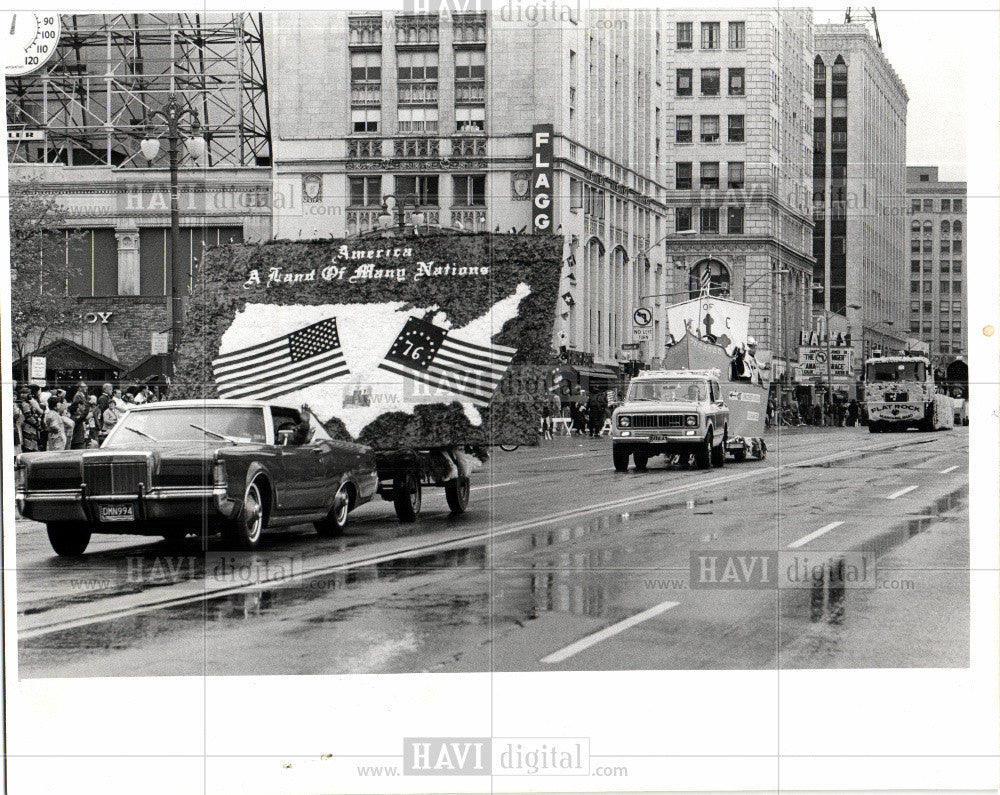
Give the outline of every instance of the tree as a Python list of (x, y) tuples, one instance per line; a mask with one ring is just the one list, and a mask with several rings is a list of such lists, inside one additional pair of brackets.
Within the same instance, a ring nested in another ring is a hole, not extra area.
[[(11, 181), (9, 212), (10, 233), (11, 333), (14, 358), (21, 359), (38, 345), (47, 331), (74, 318), (79, 310), (75, 299), (68, 294), (68, 286), (71, 268), (65, 264), (66, 231), (64, 227), (66, 215), (55, 199), (44, 195), (33, 181)], [(21, 375), (27, 380), (26, 362)]]

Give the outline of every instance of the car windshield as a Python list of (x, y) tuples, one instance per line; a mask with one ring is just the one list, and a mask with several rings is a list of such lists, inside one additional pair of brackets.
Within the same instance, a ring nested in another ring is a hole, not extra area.
[(918, 361), (910, 361), (908, 362), (874, 362), (867, 365), (866, 381), (925, 381), (925, 363)]
[(265, 441), (264, 417), (262, 409), (251, 407), (207, 406), (170, 407), (162, 404), (153, 409), (130, 411), (118, 423), (105, 442), (104, 447), (115, 448), (126, 448), (158, 442), (195, 441), (205, 440), (220, 441), (224, 439), (245, 443)]
[(706, 401), (708, 394), (708, 386), (706, 381), (695, 381), (688, 379), (650, 380), (633, 381), (629, 388), (628, 401), (649, 401), (668, 402), (689, 400), (694, 401)]

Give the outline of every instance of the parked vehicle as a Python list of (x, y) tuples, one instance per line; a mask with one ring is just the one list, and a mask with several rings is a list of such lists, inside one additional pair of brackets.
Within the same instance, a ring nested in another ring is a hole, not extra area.
[(373, 498), (378, 485), (375, 452), (362, 445), (332, 439), (312, 412), (261, 401), (216, 399), (161, 402), (136, 406), (124, 414), (99, 449), (21, 454), (15, 461), (17, 505), (23, 516), (46, 524), (51, 545), (59, 555), (81, 555), (94, 533), (181, 536), (221, 531), (234, 546), (249, 550), (257, 545), (265, 528), (312, 522), (320, 535), (331, 536), (342, 532), (350, 511)]
[(944, 428), (953, 428), (955, 423), (955, 410), (952, 397), (937, 392), (933, 372), (928, 359), (922, 356), (871, 357), (865, 361), (865, 396), (869, 430), (873, 433), (916, 427), (926, 432)]
[(723, 399), (718, 371), (705, 370), (658, 370), (641, 372), (631, 380), (624, 403), (612, 415), (612, 456), (615, 469), (620, 472), (627, 471), (631, 456), (637, 470), (645, 469), (649, 458), (656, 455), (678, 455), (685, 459), (693, 452), (698, 468), (721, 467), (724, 463), (729, 427), (730, 411)]

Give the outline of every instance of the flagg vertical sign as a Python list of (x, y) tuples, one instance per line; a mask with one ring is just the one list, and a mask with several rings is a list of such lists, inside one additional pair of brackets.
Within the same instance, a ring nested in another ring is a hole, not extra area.
[(553, 189), (553, 125), (549, 124), (533, 125), (532, 137), (533, 153), (532, 188), (532, 215), (533, 221), (532, 228), (534, 233), (551, 233), (553, 225), (553, 211), (552, 207)]

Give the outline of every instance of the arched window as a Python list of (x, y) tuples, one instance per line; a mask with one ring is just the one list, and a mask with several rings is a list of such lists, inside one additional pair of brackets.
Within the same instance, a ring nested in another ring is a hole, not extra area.
[(919, 233), (921, 226), (920, 221), (916, 220), (911, 222), (911, 230), (915, 232)]
[(961, 236), (963, 230), (963, 226), (961, 220), (955, 220), (952, 228), (954, 236), (957, 237)]
[(943, 220), (940, 225), (941, 235), (943, 236), (950, 235), (951, 231), (951, 225), (948, 220)]
[(923, 237), (928, 238), (932, 236), (932, 223), (929, 221), (925, 221), (923, 224)]
[(729, 269), (720, 261), (712, 259), (708, 259), (697, 263), (691, 271), (689, 278), (689, 289), (691, 298), (696, 298), (701, 294), (704, 284), (708, 281), (709, 294), (713, 296), (720, 296), (729, 295), (731, 291), (731, 277)]

